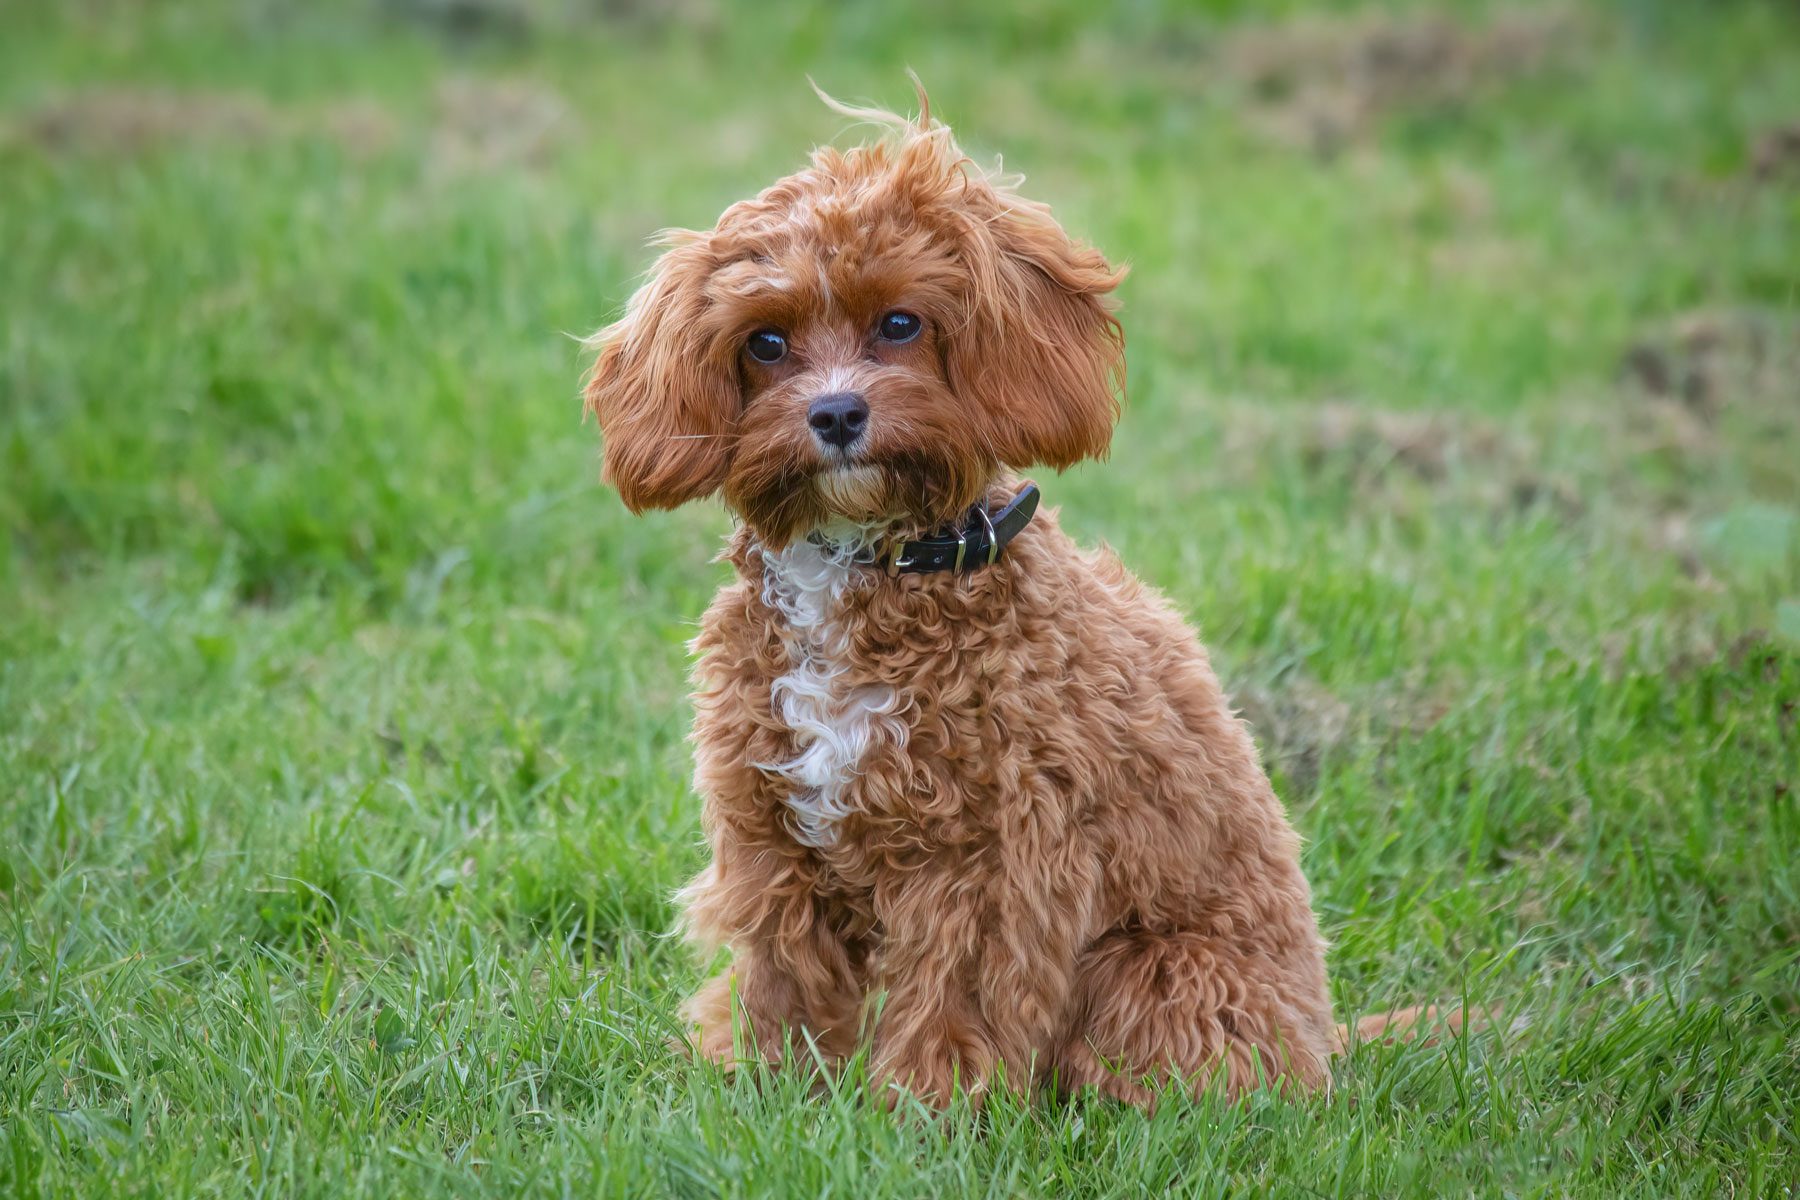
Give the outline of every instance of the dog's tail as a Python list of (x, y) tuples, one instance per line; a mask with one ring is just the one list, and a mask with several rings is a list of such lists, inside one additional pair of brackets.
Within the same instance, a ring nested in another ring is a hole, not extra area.
[(1389, 1045), (1415, 1042), (1424, 1046), (1435, 1045), (1443, 1036), (1454, 1037), (1486, 1027), (1498, 1020), (1501, 1012), (1497, 1006), (1481, 1008), (1421, 1005), (1363, 1016), (1353, 1022), (1338, 1025), (1335, 1053), (1342, 1055), (1356, 1044), (1374, 1042)]

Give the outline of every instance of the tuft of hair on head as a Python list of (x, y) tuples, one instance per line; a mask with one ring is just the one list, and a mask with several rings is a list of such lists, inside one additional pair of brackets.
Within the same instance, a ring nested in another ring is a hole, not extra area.
[[(988, 183), (1004, 194), (1010, 193), (1023, 178), (1003, 176), (998, 159), (992, 169), (979, 165), (960, 148), (949, 125), (933, 117), (929, 95), (918, 74), (908, 67), (907, 74), (914, 87), (918, 107), (915, 115), (907, 116), (879, 106), (848, 103), (827, 93), (808, 75), (808, 83), (819, 98), (831, 111), (877, 130), (883, 136), (872, 146), (860, 146), (849, 151), (847, 156), (870, 155), (881, 158), (887, 151), (904, 156), (921, 156), (938, 164), (943, 170)], [(814, 150), (815, 164), (837, 160), (841, 153), (829, 147)]]
[(991, 165), (980, 164), (961, 148), (950, 126), (933, 116), (930, 98), (920, 76), (909, 67), (906, 72), (915, 90), (918, 111), (910, 117), (879, 106), (845, 102), (825, 91), (811, 76), (806, 77), (815, 94), (832, 111), (878, 131), (882, 135), (876, 142), (841, 151), (829, 146), (814, 149), (814, 166), (824, 167), (867, 156), (882, 161), (926, 163), (947, 186), (953, 181), (958, 187), (969, 181), (988, 186), (998, 203), (1006, 207), (1031, 205), (1017, 191), (1024, 182), (1023, 174), (1006, 171), (1001, 157), (997, 153)]
[(826, 107), (843, 116), (903, 134), (928, 132), (942, 126), (931, 118), (929, 95), (919, 75), (909, 67), (906, 74), (914, 86), (919, 109), (915, 117), (909, 117), (872, 105), (857, 105), (840, 100), (828, 93), (808, 74), (806, 81)]

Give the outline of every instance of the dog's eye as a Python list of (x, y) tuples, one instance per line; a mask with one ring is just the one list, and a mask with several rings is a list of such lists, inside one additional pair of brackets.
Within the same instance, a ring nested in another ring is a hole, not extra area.
[(780, 332), (769, 328), (751, 333), (747, 340), (746, 347), (751, 357), (764, 364), (773, 364), (782, 360), (788, 352), (787, 338)]
[(906, 343), (917, 337), (923, 327), (919, 317), (910, 313), (896, 310), (885, 314), (880, 320), (878, 327), (879, 336), (884, 340), (895, 343)]

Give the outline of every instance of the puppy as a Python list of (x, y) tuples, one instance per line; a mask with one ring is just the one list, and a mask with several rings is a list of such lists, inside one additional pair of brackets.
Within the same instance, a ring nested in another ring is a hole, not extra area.
[(815, 152), (810, 167), (727, 209), (710, 231), (677, 231), (620, 321), (601, 331), (585, 397), (604, 434), (604, 475), (634, 512), (720, 494), (739, 521), (724, 553), (738, 577), (717, 595), (696, 638), (694, 755), (712, 861), (679, 897), (685, 931), (705, 954), (728, 948), (731, 962), (685, 1004), (699, 1054), (726, 1064), (799, 1046), (836, 1060), (869, 1043), (876, 1078), (940, 1104), (957, 1088), (1088, 1088), (1144, 1105), (1171, 1076), (1191, 1086), (1324, 1088), (1337, 1038), (1298, 840), (1198, 641), (1179, 615), (1108, 553), (1078, 549), (1016, 472), (1105, 455), (1124, 386), (1123, 333), (1107, 302), (1125, 272), (1066, 234), (1047, 210), (965, 157), (921, 95), (918, 119), (837, 105), (889, 131), (875, 145)]

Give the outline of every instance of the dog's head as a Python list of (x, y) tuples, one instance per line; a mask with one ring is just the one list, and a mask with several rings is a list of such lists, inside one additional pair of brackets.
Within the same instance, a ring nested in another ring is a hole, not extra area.
[(1001, 467), (1064, 466), (1106, 452), (1123, 383), (1123, 340), (1105, 301), (1123, 275), (1094, 250), (1071, 241), (1044, 206), (1015, 195), (1010, 183), (973, 168), (942, 124), (932, 120), (922, 94), (916, 122), (877, 111), (834, 107), (896, 131), (890, 140), (844, 152), (818, 150), (809, 168), (726, 210), (712, 231), (665, 234), (666, 251), (619, 321), (595, 335), (599, 353), (584, 394), (602, 427), (606, 477), (632, 509), (667, 508), (717, 491), (765, 541), (778, 544), (827, 522), (941, 524), (973, 505)]

